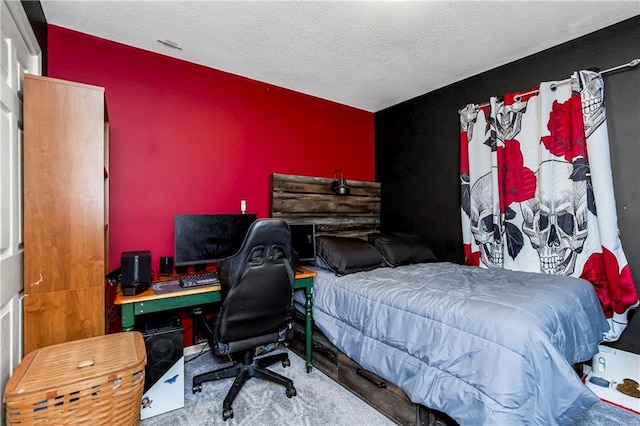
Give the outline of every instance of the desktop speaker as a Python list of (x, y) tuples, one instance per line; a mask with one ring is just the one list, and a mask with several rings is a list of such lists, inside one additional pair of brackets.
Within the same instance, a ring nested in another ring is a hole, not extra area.
[(144, 392), (146, 392), (164, 376), (183, 356), (183, 327), (180, 325), (154, 329), (148, 329), (143, 332), (147, 357), (147, 364), (145, 368), (145, 377)]
[(121, 259), (121, 285), (123, 296), (131, 296), (136, 295), (144, 291), (150, 286), (152, 281), (151, 274), (151, 256), (150, 251), (134, 251), (130, 252), (122, 252)]
[(171, 275), (173, 272), (173, 257), (163, 257), (160, 257), (159, 273), (162, 275)]

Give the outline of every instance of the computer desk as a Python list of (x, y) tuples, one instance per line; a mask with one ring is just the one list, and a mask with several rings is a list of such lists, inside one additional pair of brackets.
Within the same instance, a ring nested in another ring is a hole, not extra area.
[[(122, 291), (119, 287), (113, 304), (121, 306), (121, 320), (123, 331), (133, 331), (135, 323), (135, 317), (139, 315), (202, 305), (210, 303), (221, 302), (221, 289), (220, 285), (197, 288), (170, 293), (155, 294), (151, 288), (135, 296), (123, 296)], [(317, 274), (313, 271), (299, 267), (296, 272), (294, 285), (294, 289), (305, 289), (305, 357), (306, 369), (308, 373), (312, 371), (312, 307), (313, 279)]]

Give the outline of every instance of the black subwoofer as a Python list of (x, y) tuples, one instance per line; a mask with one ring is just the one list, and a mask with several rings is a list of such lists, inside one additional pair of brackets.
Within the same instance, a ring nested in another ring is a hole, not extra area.
[(145, 370), (145, 378), (144, 391), (145, 393), (183, 356), (183, 328), (178, 322), (178, 325), (148, 330), (143, 332), (147, 356), (147, 364)]

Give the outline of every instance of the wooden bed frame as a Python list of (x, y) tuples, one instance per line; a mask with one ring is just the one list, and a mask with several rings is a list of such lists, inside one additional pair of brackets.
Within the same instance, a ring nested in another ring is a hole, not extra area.
[[(336, 195), (331, 190), (331, 184), (335, 179), (327, 178), (280, 174), (273, 174), (271, 181), (271, 217), (284, 219), (291, 223), (302, 222), (312, 222), (316, 224), (316, 234), (366, 238), (369, 233), (380, 232), (380, 207), (381, 183), (347, 180), (351, 195)], [(314, 366), (345, 387), (376, 409), (397, 423), (404, 425), (443, 425), (456, 423), (445, 414), (411, 402), (402, 389), (364, 369), (330, 343), (322, 333), (314, 325), (313, 340), (313, 362)], [(303, 323), (297, 323), (295, 336), (289, 347), (303, 357), (305, 352)]]

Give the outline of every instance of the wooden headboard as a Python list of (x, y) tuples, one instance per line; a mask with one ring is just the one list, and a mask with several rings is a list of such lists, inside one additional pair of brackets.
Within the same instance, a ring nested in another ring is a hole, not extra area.
[(351, 195), (337, 195), (331, 192), (331, 183), (335, 180), (330, 178), (280, 174), (273, 173), (271, 177), (271, 217), (285, 219), (291, 223), (302, 222), (312, 222), (316, 224), (316, 235), (330, 235), (351, 236), (365, 238), (370, 233), (380, 231), (380, 205), (381, 183), (347, 180)]

